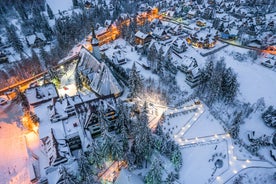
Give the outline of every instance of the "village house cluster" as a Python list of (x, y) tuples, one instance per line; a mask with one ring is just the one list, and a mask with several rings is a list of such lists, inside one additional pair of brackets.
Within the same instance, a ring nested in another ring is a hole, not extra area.
[[(83, 150), (84, 152), (88, 149), (93, 138), (98, 137), (101, 133), (101, 121), (100, 117), (102, 116), (108, 120), (108, 131), (114, 130), (115, 121), (117, 117), (117, 105), (116, 98), (122, 94), (123, 88), (103, 61), (102, 63), (98, 40), (93, 32), (91, 42), (93, 49), (92, 53), (83, 47), (80, 51), (76, 71), (80, 77), (80, 82), (93, 92), (86, 95), (80, 94), (72, 96), (67, 95), (61, 96), (58, 92), (56, 86), (52, 83), (47, 83), (41, 86), (30, 86), (25, 92), (26, 97), (34, 112), (39, 119), (39, 136), (41, 143), (41, 150), (46, 156), (48, 161), (45, 168), (46, 178), (41, 178), (39, 183), (51, 183), (55, 184), (64, 182), (64, 173), (60, 172), (60, 165), (77, 164), (73, 158), (78, 154), (78, 150)], [(37, 172), (35, 166), (35, 160), (30, 168), (33, 173)], [(34, 175), (32, 179), (36, 182), (37, 175)]]

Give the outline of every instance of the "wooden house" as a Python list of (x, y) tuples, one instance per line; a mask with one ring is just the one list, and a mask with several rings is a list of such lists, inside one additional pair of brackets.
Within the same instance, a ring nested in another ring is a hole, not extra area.
[(135, 43), (138, 45), (143, 45), (148, 43), (152, 40), (152, 36), (149, 34), (144, 33), (140, 31), (138, 31), (137, 33), (136, 31), (135, 38)]

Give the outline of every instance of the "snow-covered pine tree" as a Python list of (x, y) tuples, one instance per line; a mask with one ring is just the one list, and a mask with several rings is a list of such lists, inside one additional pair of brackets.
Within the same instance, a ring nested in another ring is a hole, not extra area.
[(227, 103), (232, 101), (236, 94), (237, 90), (237, 84), (236, 77), (231, 68), (229, 68), (223, 73), (222, 78), (222, 85), (221, 83), (222, 96), (225, 100)]
[(135, 63), (134, 63), (130, 72), (129, 81), (129, 86), (130, 92), (129, 96), (132, 98), (137, 96), (137, 95), (143, 91), (143, 85), (141, 77), (138, 71), (137, 70)]
[(52, 10), (48, 4), (46, 4), (47, 12), (50, 19), (53, 19), (54, 17), (53, 11)]
[(111, 141), (111, 146), (110, 144), (111, 149), (111, 153), (110, 153), (112, 157), (113, 160), (120, 160), (122, 159), (124, 154), (123, 149), (123, 145), (121, 141), (120, 142), (117, 136), (118, 135), (113, 135)]
[(23, 3), (20, 1), (19, 1), (14, 5), (16, 6), (14, 6), (16, 10), (20, 16), (23, 21), (27, 20), (28, 18), (28, 16), (25, 8)]
[(145, 102), (140, 113), (134, 129), (134, 145), (133, 143), (134, 152), (135, 152), (138, 164), (142, 164), (143, 161), (146, 160), (146, 165), (152, 153), (152, 137), (150, 129), (148, 127), (147, 105), (146, 102)]
[(156, 159), (153, 160), (150, 170), (146, 176), (145, 179), (145, 183), (148, 184), (160, 184), (162, 180), (162, 172), (163, 168), (161, 160), (156, 158)]
[(6, 32), (8, 40), (17, 52), (22, 53), (23, 51), (23, 45), (18, 36), (16, 32), (16, 28), (12, 23), (11, 25), (8, 25), (4, 28), (6, 28)]
[(77, 158), (78, 165), (79, 167), (80, 181), (83, 182), (87, 182), (94, 183), (94, 181), (95, 181), (93, 176), (92, 175), (96, 174), (92, 164), (90, 162), (87, 156), (81, 151), (80, 150)]
[(78, 6), (78, 0), (72, 0), (73, 6), (76, 7)]
[(178, 145), (177, 147), (176, 145), (176, 149), (174, 149), (171, 155), (170, 161), (171, 160), (175, 167), (176, 171), (179, 171), (182, 166), (182, 161), (183, 163), (182, 156), (181, 152)]
[(101, 167), (103, 162), (103, 158), (101, 150), (100, 146), (99, 148), (100, 143), (98, 141), (94, 140), (92, 140), (91, 144), (90, 142), (90, 147), (88, 149), (88, 153), (89, 157), (88, 155), (89, 161), (90, 163), (96, 165), (98, 169), (99, 168)]

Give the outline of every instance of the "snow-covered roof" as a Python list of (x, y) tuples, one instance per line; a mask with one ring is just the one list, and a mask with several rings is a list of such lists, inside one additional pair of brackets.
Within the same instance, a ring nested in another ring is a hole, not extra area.
[(112, 20), (105, 20), (105, 21), (104, 25), (108, 26), (112, 24)]
[(197, 77), (200, 76), (200, 71), (199, 67), (197, 67), (193, 68), (191, 71), (190, 69), (191, 74), (193, 77)]
[(192, 10), (189, 10), (188, 14), (193, 15), (197, 14), (196, 13), (196, 10), (190, 9)]
[(28, 88), (25, 92), (25, 94), (27, 98), (30, 105), (33, 105), (41, 103), (58, 97), (58, 94), (54, 84), (53, 83), (49, 83), (41, 86), (30, 88)]
[(116, 57), (116, 59), (118, 62), (123, 61), (125, 61), (125, 56), (123, 52), (119, 50), (119, 51), (114, 52), (113, 55), (115, 59)]
[(35, 35), (39, 38), (44, 41), (46, 41), (46, 38), (43, 33), (40, 33), (36, 32)]
[[(78, 65), (78, 71), (82, 73), (84, 72), (82, 71), (88, 71), (83, 75), (89, 76), (91, 89), (99, 95), (104, 96), (114, 94), (120, 94), (123, 90), (119, 83), (116, 79), (111, 72), (111, 71), (103, 62), (101, 63), (87, 50), (83, 47), (80, 52), (80, 61)], [(88, 69), (90, 70), (85, 70)]]
[(149, 35), (147, 34), (146, 34), (140, 31), (137, 31), (135, 35), (135, 37), (142, 38), (140, 39), (144, 39)]
[(186, 45), (184, 39), (177, 38), (177, 40), (176, 38), (173, 42), (173, 45), (178, 48), (181, 48)]
[(153, 30), (152, 34), (156, 36), (161, 37), (165, 32), (165, 30), (163, 28), (157, 27)]
[(43, 33), (38, 33), (36, 32), (35, 34), (27, 36), (26, 37), (27, 42), (31, 45), (33, 45), (34, 44), (36, 39), (38, 38), (42, 40), (42, 41), (46, 41), (46, 38)]
[(140, 177), (132, 173), (125, 169), (122, 169), (120, 172), (119, 176), (118, 177), (115, 182), (115, 184), (142, 184), (144, 183)]
[(107, 27), (99, 27), (96, 31), (95, 29), (95, 34), (98, 35), (99, 35), (103, 34), (107, 32)]
[(28, 35), (30, 36), (26, 36), (26, 39), (29, 44), (32, 45), (34, 44), (36, 37), (36, 35)]

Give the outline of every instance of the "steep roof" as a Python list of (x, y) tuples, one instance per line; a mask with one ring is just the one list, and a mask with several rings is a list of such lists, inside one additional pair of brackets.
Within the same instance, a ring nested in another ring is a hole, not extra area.
[(147, 34), (146, 34), (140, 31), (138, 31), (137, 33), (136, 31), (135, 37), (142, 38), (140, 39), (144, 39), (149, 35)]
[(83, 47), (80, 52), (80, 60), (78, 66), (78, 72), (84, 73), (82, 72), (87, 70), (85, 69), (90, 69), (83, 75), (85, 75), (89, 78), (90, 82), (90, 86), (92, 90), (98, 94), (98, 95), (103, 96), (114, 94), (120, 94), (123, 90), (116, 78), (113, 75), (110, 69), (103, 62), (101, 63), (87, 50)]

